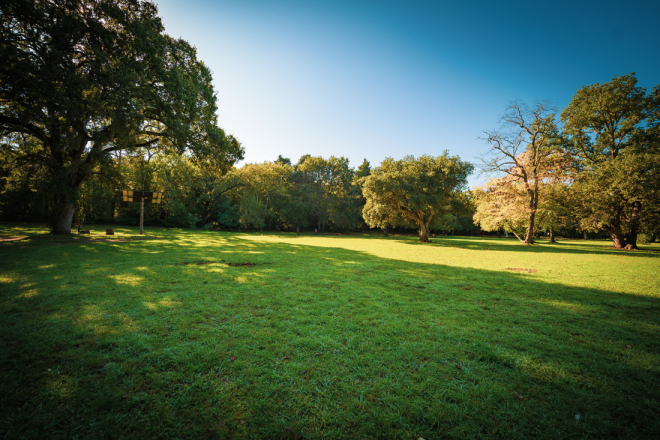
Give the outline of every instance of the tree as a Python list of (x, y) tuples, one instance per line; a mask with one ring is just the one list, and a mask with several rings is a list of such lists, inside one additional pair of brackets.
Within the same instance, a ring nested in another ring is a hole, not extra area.
[(627, 153), (619, 156), (616, 160), (603, 163), (593, 170), (580, 173), (571, 188), (574, 195), (576, 210), (580, 218), (579, 225), (584, 230), (593, 230), (606, 229), (610, 234), (615, 248), (637, 249), (637, 236), (641, 229), (647, 230), (656, 220), (654, 213), (660, 205), (660, 154), (651, 154)]
[(555, 232), (561, 229), (565, 230), (577, 226), (577, 220), (573, 201), (574, 193), (571, 187), (570, 180), (552, 182), (545, 187), (542, 193), (542, 199), (540, 202), (540, 209), (544, 211), (543, 220), (540, 225), (540, 229), (548, 231), (551, 244), (555, 242)]
[(455, 235), (457, 231), (463, 234), (473, 235), (471, 234), (477, 230), (473, 220), (476, 209), (475, 201), (473, 191), (469, 190), (465, 190), (465, 191), (458, 193), (456, 198), (452, 202), (452, 212), (451, 225), (447, 225), (446, 229), (447, 231), (451, 230), (451, 235)]
[(539, 101), (531, 108), (520, 101), (516, 100), (510, 103), (500, 120), (500, 128), (496, 130), (486, 131), (486, 140), (491, 148), (490, 152), (482, 158), (482, 170), (487, 173), (505, 174), (509, 177), (504, 181), (498, 181), (508, 188), (524, 189), (527, 201), (523, 213), (527, 217), (526, 233), (520, 241), (524, 244), (534, 244), (535, 222), (538, 207), (539, 193), (542, 182), (556, 172), (561, 156), (555, 147), (558, 137), (554, 114), (550, 105), (546, 102)]
[[(499, 231), (503, 229), (508, 232), (513, 234), (523, 243), (529, 228), (528, 199), (526, 185), (508, 175), (503, 177), (489, 180), (486, 185), (477, 187), (473, 191), (476, 207), (474, 222), (486, 231)], [(533, 237), (538, 231), (538, 208), (531, 233)]]
[(407, 156), (397, 162), (391, 158), (386, 159), (366, 177), (361, 180), (361, 184), (366, 203), (362, 213), (370, 227), (392, 226), (403, 222), (416, 225), (419, 229), (419, 241), (428, 242), (429, 226), (432, 222), (451, 210), (451, 201), (467, 184), (467, 177), (473, 170), (473, 165), (460, 160), (459, 156), (450, 156), (446, 150), (442, 156), (435, 157), (424, 155), (418, 158)]
[[(524, 183), (509, 174), (502, 177), (489, 180), (486, 185), (475, 188), (473, 192), (476, 208), (474, 215), (474, 223), (480, 226), (484, 231), (497, 231), (504, 230), (515, 235), (522, 243), (529, 231), (528, 198), (527, 187)], [(568, 215), (566, 205), (568, 185), (560, 180), (554, 180), (540, 183), (537, 189), (538, 195), (535, 219), (532, 232), (532, 237), (543, 230), (548, 230), (551, 235), (551, 242), (554, 242), (554, 231), (560, 226), (565, 226)]]
[(332, 156), (328, 159), (306, 155), (302, 157), (295, 169), (300, 175), (299, 181), (304, 192), (304, 195), (310, 206), (312, 215), (316, 221), (319, 230), (323, 233), (328, 222), (332, 223), (335, 227), (343, 229), (354, 228), (358, 214), (358, 202), (356, 197), (350, 193), (353, 184), (354, 170), (350, 168), (348, 159), (341, 157), (337, 158)]
[[(42, 163), (25, 160), (29, 155), (39, 153), (39, 148), (36, 141), (29, 138), (25, 139), (21, 136), (9, 136), (4, 139), (5, 143), (0, 145), (0, 218), (4, 220), (41, 221), (47, 221), (50, 208), (50, 201), (53, 197), (51, 186), (48, 181), (48, 171)], [(14, 154), (15, 149), (22, 149), (22, 155)]]
[(265, 225), (265, 218), (267, 214), (267, 208), (259, 199), (259, 197), (251, 193), (245, 193), (241, 199), (240, 204), (240, 219), (239, 221), (242, 227), (246, 229), (253, 227), (261, 230)]
[(292, 164), (291, 159), (287, 158), (285, 158), (281, 155), (278, 155), (278, 157), (275, 162), (276, 163), (278, 163), (282, 165), (287, 165), (292, 166)]
[(487, 184), (474, 190), (476, 209), (474, 217), (475, 224), (487, 231), (498, 231), (502, 229), (515, 235), (522, 243), (529, 244), (533, 243), (533, 238), (541, 229), (551, 229), (550, 219), (559, 216), (549, 207), (550, 194), (557, 185), (565, 184), (568, 178), (565, 172), (566, 164), (564, 154), (551, 150), (543, 152), (543, 161), (537, 161), (536, 167), (532, 162), (536, 159), (531, 150), (525, 150), (514, 158), (516, 164), (506, 169), (504, 176), (490, 179)]
[[(287, 180), (292, 171), (292, 167), (277, 161), (272, 163), (268, 162), (261, 164), (247, 164), (241, 168), (232, 170), (228, 175), (237, 180), (240, 184), (234, 192), (241, 200), (241, 205), (243, 205), (245, 197), (250, 196), (254, 196), (263, 207), (262, 212), (264, 217), (263, 225), (272, 228), (276, 222), (279, 209), (286, 199), (290, 198), (288, 184)], [(249, 202), (255, 206), (254, 202)]]
[(355, 174), (355, 178), (358, 179), (369, 176), (371, 173), (371, 167), (369, 161), (365, 158), (360, 166), (356, 169)]
[[(360, 166), (355, 170), (353, 183), (351, 191), (351, 195), (356, 201), (357, 212), (362, 214), (366, 201), (362, 193), (362, 189), (359, 182), (363, 178), (371, 174), (371, 167), (369, 161), (365, 158)], [(362, 215), (356, 215), (357, 225), (363, 231), (366, 223)]]
[[(646, 88), (638, 87), (635, 75), (631, 74), (613, 78), (610, 82), (581, 87), (561, 115), (564, 126), (565, 146), (574, 158), (576, 180), (575, 189), (582, 195), (577, 199), (582, 228), (604, 229), (609, 232), (615, 248), (637, 249), (637, 233), (651, 217), (644, 216), (648, 206), (657, 205), (660, 186), (658, 167), (660, 150), (659, 137), (660, 86), (656, 86), (651, 94), (646, 94)], [(623, 236), (628, 231), (628, 238)]]
[[(196, 58), (196, 50), (186, 42), (166, 36), (154, 3), (137, 0), (67, 0), (58, 2), (43, 0), (6, 0), (0, 4), (0, 137), (25, 136), (36, 140), (39, 147), (29, 159), (47, 166), (56, 196), (53, 219), (53, 233), (68, 235), (80, 187), (92, 174), (103, 173), (113, 151), (129, 151), (148, 146), (156, 150), (190, 154), (192, 158), (226, 169), (243, 156), (243, 150), (238, 141), (217, 126), (216, 101), (208, 68)], [(12, 154), (24, 155), (22, 148), (13, 148)]]

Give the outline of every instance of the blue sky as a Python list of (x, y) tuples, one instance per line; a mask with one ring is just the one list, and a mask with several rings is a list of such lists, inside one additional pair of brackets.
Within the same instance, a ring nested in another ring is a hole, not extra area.
[[(636, 72), (640, 86), (652, 87), (660, 83), (660, 1), (481, 2), (453, 1), (343, 1), (157, 0), (167, 34), (187, 40), (198, 49), (198, 57), (211, 68), (218, 97), (220, 126), (243, 142), (246, 152), (244, 163), (274, 160), (280, 154), (296, 162), (303, 154), (345, 156), (357, 167), (365, 157), (375, 167), (386, 157), (400, 158), (406, 155), (440, 155), (444, 150), (476, 164), (488, 146), (477, 138), (486, 130), (494, 128), (505, 105), (513, 98), (550, 100), (563, 109), (580, 86), (609, 81), (613, 76)], [(476, 175), (469, 180), (472, 186), (483, 179)]]

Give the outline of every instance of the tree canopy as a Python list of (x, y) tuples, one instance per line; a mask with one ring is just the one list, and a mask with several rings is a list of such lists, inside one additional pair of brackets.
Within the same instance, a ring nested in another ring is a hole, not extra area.
[(74, 207), (82, 183), (96, 173), (103, 173), (110, 164), (110, 153), (118, 151), (134, 151), (142, 146), (165, 152), (185, 153), (219, 170), (226, 170), (244, 155), (238, 141), (218, 127), (216, 115), (216, 96), (212, 88), (210, 71), (196, 56), (196, 49), (183, 40), (172, 38), (166, 35), (154, 3), (136, 0), (68, 0), (57, 2), (42, 0), (8, 0), (0, 4), (0, 124), (3, 152), (42, 165), (47, 169), (57, 206), (54, 210), (53, 233), (70, 233)]

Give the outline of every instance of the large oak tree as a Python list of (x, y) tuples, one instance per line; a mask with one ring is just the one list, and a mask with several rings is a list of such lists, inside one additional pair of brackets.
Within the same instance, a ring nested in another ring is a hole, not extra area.
[[(95, 173), (101, 173), (114, 151), (135, 149), (146, 146), (168, 152), (184, 153), (226, 169), (244, 154), (238, 141), (218, 127), (216, 116), (216, 96), (212, 88), (210, 71), (196, 56), (196, 50), (186, 42), (165, 35), (155, 4), (137, 0), (7, 0), (0, 3), (0, 133), (4, 153), (22, 156), (47, 166), (56, 198), (53, 233), (69, 234), (77, 196), (83, 182)], [(28, 138), (36, 140), (39, 148), (26, 150), (23, 146)]]
[(467, 184), (467, 178), (474, 169), (470, 163), (461, 161), (458, 156), (451, 156), (445, 151), (443, 155), (436, 157), (424, 155), (418, 158), (407, 156), (397, 161), (387, 158), (365, 178), (361, 179), (363, 194), (367, 201), (362, 214), (370, 227), (380, 227), (395, 226), (401, 222), (416, 225), (419, 230), (419, 241), (428, 242), (429, 225), (438, 220), (452, 209), (452, 201)]
[(637, 249), (637, 233), (644, 223), (654, 218), (652, 214), (660, 201), (660, 86), (656, 86), (650, 94), (646, 94), (646, 88), (637, 86), (637, 80), (634, 74), (612, 78), (611, 82), (581, 87), (561, 115), (566, 139), (566, 147), (574, 157), (576, 181), (573, 190), (581, 196), (576, 198), (583, 229), (604, 229), (609, 232), (615, 248)]

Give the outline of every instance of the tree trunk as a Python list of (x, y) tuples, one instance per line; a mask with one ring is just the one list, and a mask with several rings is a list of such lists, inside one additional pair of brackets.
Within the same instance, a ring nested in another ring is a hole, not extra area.
[(630, 224), (630, 233), (628, 237), (627, 242), (625, 249), (632, 250), (640, 250), (637, 246), (637, 241), (639, 229), (639, 212), (641, 209), (641, 202), (637, 201), (633, 203), (633, 207)]
[(382, 228), (383, 234), (386, 237), (390, 236), (388, 234), (388, 227), (386, 226)]
[(618, 249), (622, 249), (626, 247), (626, 242), (623, 236), (621, 229), (621, 214), (618, 210), (614, 217), (614, 220), (611, 225), (607, 229), (611, 236), (613, 243), (613, 247)]
[(549, 230), (550, 234), (550, 243), (556, 243), (554, 236), (554, 231), (552, 227), (551, 226)]
[(420, 223), (419, 226), (419, 241), (426, 243), (429, 242), (428, 238), (429, 230), (428, 232), (428, 227), (424, 223)]
[(143, 235), (143, 231), (144, 213), (144, 198), (141, 198), (140, 217), (140, 235)]
[(626, 243), (624, 238), (620, 230), (621, 229), (617, 230), (610, 228), (608, 230), (610, 233), (613, 243), (613, 247), (618, 249), (622, 249), (625, 248)]
[(66, 204), (58, 210), (57, 214), (54, 216), (52, 234), (60, 235), (62, 234), (71, 235), (71, 226), (74, 214), (75, 209), (73, 204)]
[(533, 237), (534, 229), (535, 217), (537, 205), (536, 191), (528, 190), (529, 198), (530, 196), (529, 205), (529, 222), (525, 237), (521, 244), (534, 244), (534, 235)]
[(535, 218), (535, 211), (533, 208), (530, 212), (529, 219), (529, 224), (526, 232), (525, 239), (521, 242), (524, 244), (534, 244), (534, 239), (533, 235)]

